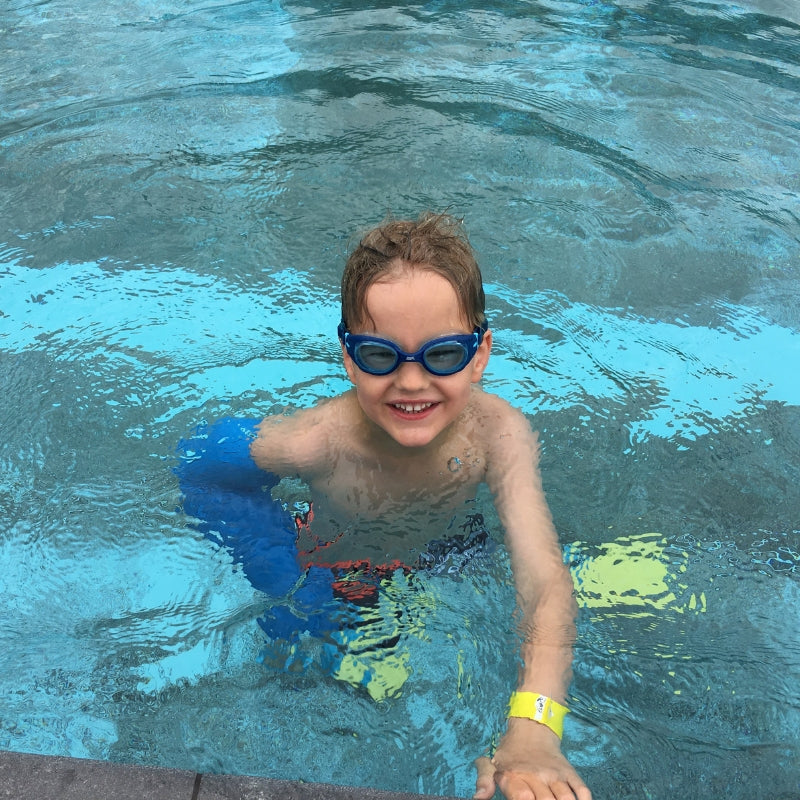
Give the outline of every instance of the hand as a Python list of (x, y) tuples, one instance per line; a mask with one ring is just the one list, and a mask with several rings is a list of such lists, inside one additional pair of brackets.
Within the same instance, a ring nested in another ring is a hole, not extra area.
[(481, 757), (475, 763), (478, 773), (473, 800), (491, 800), (498, 787), (507, 800), (587, 800), (592, 800), (591, 792), (561, 752), (558, 737), (544, 725), (527, 719), (512, 718), (493, 758)]

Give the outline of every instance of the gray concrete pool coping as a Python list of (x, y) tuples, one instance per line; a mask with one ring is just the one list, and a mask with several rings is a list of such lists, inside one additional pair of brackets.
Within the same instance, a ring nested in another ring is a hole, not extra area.
[(209, 774), (168, 768), (138, 766), (84, 759), (0, 751), (0, 797), (21, 800), (143, 800), (417, 800), (423, 796), (372, 789), (280, 780), (259, 777)]

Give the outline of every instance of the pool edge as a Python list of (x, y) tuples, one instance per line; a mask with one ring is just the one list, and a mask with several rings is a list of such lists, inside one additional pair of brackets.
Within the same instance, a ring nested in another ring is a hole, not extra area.
[[(415, 800), (424, 796), (374, 789), (280, 780), (260, 777), (210, 774), (160, 767), (148, 767), (61, 756), (49, 756), (0, 750), (0, 798), (12, 798), (16, 800), (101, 800), (108, 797), (117, 800), (274, 800)], [(451, 797), (440, 800), (457, 800)]]

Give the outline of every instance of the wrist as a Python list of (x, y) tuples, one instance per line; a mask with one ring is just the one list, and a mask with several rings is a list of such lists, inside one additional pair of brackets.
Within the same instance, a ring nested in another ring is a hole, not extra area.
[(524, 748), (526, 752), (549, 750), (561, 750), (561, 741), (555, 733), (549, 727), (526, 718), (516, 717), (508, 717), (505, 735), (503, 741), (515, 742), (517, 747)]
[(533, 692), (517, 691), (511, 695), (508, 714), (509, 720), (516, 719), (525, 719), (549, 728), (560, 740), (563, 735), (563, 727), (564, 719), (569, 709), (548, 696)]

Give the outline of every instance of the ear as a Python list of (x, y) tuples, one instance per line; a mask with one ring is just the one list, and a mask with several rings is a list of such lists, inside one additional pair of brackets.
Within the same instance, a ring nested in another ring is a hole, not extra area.
[(344, 367), (351, 382), (356, 386), (356, 366), (352, 359), (346, 351), (344, 344), (340, 340)]
[(474, 384), (480, 381), (489, 360), (492, 343), (492, 330), (487, 330), (484, 334), (482, 341), (470, 365), (472, 371), (471, 380)]

